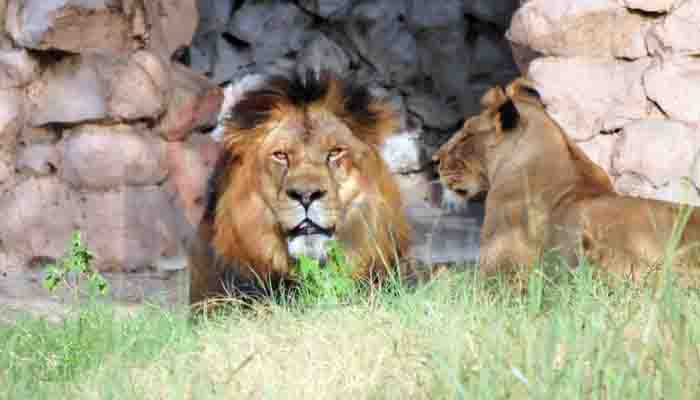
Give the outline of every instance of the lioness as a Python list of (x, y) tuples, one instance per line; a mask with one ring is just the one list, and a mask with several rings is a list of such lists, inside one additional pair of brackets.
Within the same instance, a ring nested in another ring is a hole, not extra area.
[[(578, 264), (578, 256), (585, 255), (606, 270), (637, 278), (650, 267), (661, 261), (679, 211), (679, 205), (659, 201), (623, 196), (616, 193), (606, 173), (587, 158), (579, 148), (569, 140), (558, 124), (548, 116), (533, 85), (521, 77), (506, 87), (493, 87), (480, 99), (484, 109), (481, 114), (467, 120), (460, 131), (436, 152), (433, 159), (439, 162), (438, 170), (443, 186), (466, 200), (486, 191), (486, 212), (481, 234), (480, 269), (487, 274), (512, 266), (532, 266), (544, 250), (557, 249), (572, 267)], [(694, 209), (682, 235), (680, 255), (683, 263), (693, 262), (697, 259), (690, 250), (700, 238), (700, 218)]]
[(407, 252), (410, 237), (399, 188), (379, 152), (379, 147), (387, 137), (396, 131), (397, 117), (390, 103), (373, 98), (368, 89), (325, 72), (266, 77), (232, 104), (225, 104), (222, 121), (224, 150), (210, 179), (206, 210), (198, 229), (198, 236), (190, 246), (189, 263), (191, 273), (190, 304), (235, 291), (259, 291), (261, 284), (274, 284), (291, 279), (298, 260), (303, 255), (324, 262), (327, 257), (327, 246), (330, 240), (338, 241), (356, 270), (352, 272), (357, 279), (379, 274)]

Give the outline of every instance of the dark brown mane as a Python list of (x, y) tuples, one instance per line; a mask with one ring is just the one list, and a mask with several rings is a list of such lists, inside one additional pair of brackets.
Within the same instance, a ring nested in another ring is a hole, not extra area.
[(266, 123), (278, 120), (291, 112), (305, 112), (311, 108), (319, 106), (336, 115), (361, 139), (374, 144), (380, 144), (385, 136), (395, 129), (396, 123), (395, 112), (388, 103), (374, 98), (367, 87), (360, 85), (349, 79), (342, 79), (334, 73), (327, 71), (319, 72), (309, 71), (305, 74), (294, 73), (290, 76), (277, 75), (266, 79), (261, 87), (248, 92), (229, 110), (223, 110), (227, 117), (224, 121), (228, 138), (227, 142), (235, 142), (264, 131)]

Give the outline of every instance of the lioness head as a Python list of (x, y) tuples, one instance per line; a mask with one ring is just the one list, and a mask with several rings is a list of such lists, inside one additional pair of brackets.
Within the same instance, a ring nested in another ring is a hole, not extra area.
[(439, 162), (438, 171), (443, 186), (460, 198), (466, 200), (482, 195), (489, 189), (489, 182), (487, 168), (490, 154), (502, 140), (504, 130), (512, 130), (519, 124), (519, 114), (512, 100), (507, 97), (503, 88), (498, 86), (489, 90), (481, 99), (481, 103), (485, 110), (480, 114), (465, 121), (461, 130), (456, 134), (434, 154), (433, 160)]
[[(511, 169), (524, 159), (542, 157), (568, 157), (579, 165), (581, 171), (588, 181), (607, 190), (612, 190), (612, 186), (605, 172), (593, 163), (588, 158), (577, 146), (570, 142), (563, 130), (547, 114), (533, 83), (523, 78), (517, 78), (506, 87), (496, 86), (487, 91), (481, 99), (482, 112), (466, 121), (461, 130), (457, 133), (434, 154), (433, 160), (439, 162), (438, 171), (443, 186), (462, 200), (468, 200), (489, 190), (495, 178), (506, 179), (514, 172), (504, 167), (509, 164)], [(569, 156), (559, 151), (558, 142)], [(527, 134), (530, 139), (520, 141)]]
[(345, 81), (327, 72), (289, 77), (270, 77), (247, 92), (227, 110), (222, 121), (226, 163), (217, 168), (224, 171), (216, 186), (218, 192), (214, 216), (213, 245), (217, 252), (262, 276), (270, 272), (286, 274), (302, 255), (324, 262), (327, 258), (328, 242), (336, 239), (359, 269), (368, 269), (383, 257), (387, 260), (406, 250), (408, 243), (408, 228), (398, 187), (380, 155), (379, 147), (396, 128), (398, 119), (390, 105), (373, 97), (366, 88)]

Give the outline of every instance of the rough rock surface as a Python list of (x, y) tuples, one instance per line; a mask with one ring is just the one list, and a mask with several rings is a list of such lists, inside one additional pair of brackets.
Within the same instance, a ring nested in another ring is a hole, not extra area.
[[(169, 72), (154, 55), (140, 50), (128, 58), (99, 55), (87, 55), (69, 56), (46, 68), (39, 79), (31, 83), (28, 89), (31, 106), (31, 122), (35, 127), (51, 123), (78, 123), (83, 121), (155, 119), (165, 111), (169, 88)], [(55, 101), (59, 97), (63, 101)], [(71, 96), (64, 95), (71, 92)]]
[(651, 60), (647, 58), (631, 62), (618, 61), (613, 59), (591, 59), (583, 57), (546, 57), (537, 59), (530, 64), (529, 76), (540, 89), (543, 100), (548, 106), (548, 111), (562, 126), (566, 132), (576, 140), (589, 140), (595, 135), (621, 128), (624, 124), (633, 120), (647, 117), (651, 113), (652, 105), (648, 100), (642, 82), (643, 73), (649, 68)]
[(614, 0), (582, 0), (573, 2), (569, 0), (533, 0), (524, 4), (513, 16), (508, 37), (516, 43), (525, 45), (546, 55), (600, 57), (635, 58), (643, 57), (647, 55), (644, 37), (652, 25), (652, 21), (646, 17), (633, 12)]
[(76, 189), (105, 190), (112, 188), (120, 188), (125, 185), (133, 186), (156, 185), (167, 177), (166, 152), (165, 143), (149, 133), (137, 127), (126, 125), (117, 125), (108, 127), (84, 125), (78, 128), (65, 132), (65, 137), (59, 145), (62, 162), (60, 173), (61, 178)]
[(423, 204), (433, 180), (430, 154), (459, 127), (464, 118), (479, 111), (478, 99), (489, 86), (511, 80), (518, 72), (504, 34), (518, 1), (332, 0), (295, 1), (171, 0), (0, 0), (0, 213), (12, 216), (6, 229), (0, 230), (0, 268), (40, 265), (44, 260), (62, 255), (73, 231), (82, 231), (102, 270), (132, 271), (147, 268), (181, 268), (182, 238), (193, 230), (201, 215), (207, 178), (221, 149), (208, 133), (215, 127), (226, 84), (242, 82), (258, 73), (286, 73), (293, 69), (331, 69), (342, 75), (352, 75), (394, 104), (401, 118), (401, 131), (382, 150), (413, 204)]
[(529, 0), (515, 13), (508, 34), (514, 48), (522, 70), (536, 83), (549, 112), (580, 145), (587, 154), (610, 174), (618, 191), (632, 195), (699, 204), (700, 171), (695, 160), (700, 153), (698, 142), (700, 122), (700, 60), (696, 57), (700, 52), (700, 0), (575, 0)]
[(127, 52), (134, 44), (130, 29), (131, 22), (127, 10), (122, 9), (119, 1), (109, 0), (8, 0), (6, 26), (13, 40), (21, 46), (38, 49), (59, 49), (73, 52), (102, 51)]

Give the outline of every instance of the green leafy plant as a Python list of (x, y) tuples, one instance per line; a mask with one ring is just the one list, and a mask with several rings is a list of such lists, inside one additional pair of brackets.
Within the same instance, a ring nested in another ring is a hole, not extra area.
[(357, 287), (354, 279), (352, 279), (351, 273), (352, 269), (344, 251), (336, 241), (330, 241), (328, 245), (328, 260), (322, 267), (317, 260), (306, 257), (301, 257), (298, 267), (298, 271), (300, 284), (301, 299), (303, 303), (308, 304), (320, 301), (327, 301), (338, 303), (348, 301), (356, 291)]
[(92, 297), (97, 294), (106, 295), (109, 290), (109, 286), (106, 280), (91, 265), (94, 256), (83, 243), (80, 232), (73, 232), (70, 248), (65, 256), (56, 263), (47, 265), (46, 270), (46, 274), (43, 282), (44, 286), (51, 292), (55, 291), (59, 286), (63, 285), (73, 292), (76, 302), (81, 292), (80, 286), (82, 281), (87, 281), (89, 292)]

